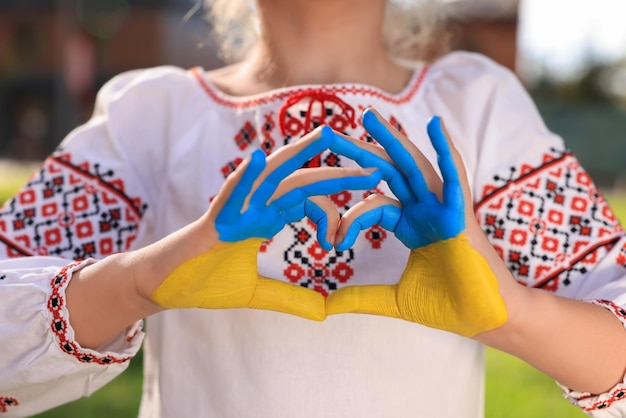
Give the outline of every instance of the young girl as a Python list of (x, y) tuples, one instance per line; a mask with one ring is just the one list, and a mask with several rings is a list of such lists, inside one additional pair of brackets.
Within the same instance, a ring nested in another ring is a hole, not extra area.
[[(225, 44), (238, 62), (213, 72), (165, 67), (127, 72), (111, 80), (99, 94), (93, 119), (71, 133), (18, 194), (0, 210), (0, 332), (1, 337), (0, 414), (23, 417), (93, 392), (122, 372), (145, 339), (140, 320), (146, 319), (144, 392), (140, 413), (141, 417), (480, 417), (483, 413), (484, 343), (514, 354), (557, 379), (569, 400), (596, 417), (626, 415), (624, 372), (626, 367), (626, 235), (598, 190), (557, 136), (547, 130), (528, 96), (513, 74), (482, 56), (457, 51), (433, 58), (436, 4), (387, 3), (383, 0), (258, 0), (250, 11), (246, 1), (214, 2), (216, 26), (237, 35)], [(233, 30), (233, 14), (248, 18), (248, 33)]]

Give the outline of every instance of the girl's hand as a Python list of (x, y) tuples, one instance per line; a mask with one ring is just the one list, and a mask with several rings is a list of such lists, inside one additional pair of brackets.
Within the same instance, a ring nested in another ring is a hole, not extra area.
[(192, 229), (206, 233), (204, 240), (197, 232), (191, 233), (199, 248), (194, 255), (181, 260), (151, 292), (151, 299), (163, 308), (252, 308), (273, 310), (321, 321), (326, 317), (324, 297), (311, 289), (261, 277), (257, 274), (257, 254), (262, 243), (276, 234), (287, 224), (307, 216), (318, 225), (318, 238), (323, 249), (331, 249), (339, 219), (338, 213), (326, 195), (349, 189), (367, 189), (375, 187), (381, 177), (379, 171), (347, 168), (300, 169), (305, 162), (327, 148), (333, 139), (333, 133), (327, 126), (316, 130), (299, 141), (284, 147), (266, 159), (263, 151), (256, 151), (228, 178), (204, 217)]
[(468, 223), (475, 223), (469, 203), (469, 188), (464, 175), (460, 179), (458, 167), (464, 172), (460, 156), (448, 140), (439, 118), (435, 117), (428, 124), (427, 131), (438, 156), (438, 163), (443, 179), (443, 184), (431, 165), (415, 145), (385, 122), (375, 111), (367, 110), (363, 116), (363, 126), (382, 145), (383, 149), (337, 134), (330, 149), (356, 160), (362, 167), (378, 167), (398, 200), (379, 195), (372, 195), (349, 210), (342, 219), (335, 245), (340, 251), (351, 246), (359, 232), (376, 224), (394, 233), (411, 251), (407, 265), (397, 285), (350, 286), (334, 292), (327, 298), (327, 314), (347, 312), (368, 313), (396, 317), (470, 337), (502, 325), (507, 319), (506, 305), (498, 290), (498, 281), (484, 257), (473, 248), (464, 232)]

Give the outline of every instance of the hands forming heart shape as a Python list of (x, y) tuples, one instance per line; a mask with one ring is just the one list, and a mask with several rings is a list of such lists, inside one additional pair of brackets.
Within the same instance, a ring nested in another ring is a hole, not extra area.
[[(502, 325), (507, 319), (506, 306), (498, 290), (498, 280), (481, 254), (473, 249), (463, 231), (472, 212), (467, 181), (459, 176), (457, 166), (463, 170), (461, 158), (449, 141), (439, 118), (434, 116), (428, 124), (427, 132), (436, 151), (443, 182), (425, 157), (413, 143), (394, 129), (375, 110), (366, 110), (363, 115), (363, 126), (382, 147), (374, 146), (321, 127), (294, 143), (286, 146), (266, 158), (261, 150), (256, 151), (228, 178), (209, 209), (207, 219), (218, 233), (218, 243), (208, 251), (184, 262), (168, 275), (152, 294), (152, 300), (166, 308), (250, 308), (274, 310), (320, 321), (328, 315), (351, 312), (383, 315), (407, 320), (469, 337)], [(262, 242), (274, 236), (288, 223), (301, 220), (305, 215), (317, 225), (319, 244), (327, 251), (334, 245), (340, 251), (350, 248), (361, 230), (377, 224), (390, 231), (411, 250), (407, 265), (398, 283), (394, 285), (349, 286), (335, 291), (326, 299), (314, 290), (258, 276), (256, 260)], [(366, 190), (375, 187), (381, 179), (385, 180), (398, 200), (375, 194), (352, 207), (341, 219), (327, 195), (346, 190)], [(327, 148), (354, 160), (363, 168), (332, 168), (300, 169), (305, 162)]]

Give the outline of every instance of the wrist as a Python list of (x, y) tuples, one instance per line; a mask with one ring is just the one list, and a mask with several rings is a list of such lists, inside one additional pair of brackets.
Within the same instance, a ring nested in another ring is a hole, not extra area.
[(122, 253), (113, 255), (74, 272), (68, 284), (66, 291), (67, 308), (70, 316), (70, 322), (75, 334), (75, 339), (82, 347), (96, 349), (104, 343), (125, 330), (134, 323), (161, 310), (156, 304), (149, 303), (138, 294), (127, 263), (127, 254)]
[(132, 280), (136, 296), (145, 302), (158, 306), (151, 297), (155, 291), (174, 270), (187, 261), (208, 252), (220, 242), (217, 233), (205, 215), (198, 220), (154, 243), (138, 250), (127, 253), (124, 257), (127, 266), (132, 275)]
[(474, 339), (486, 345), (506, 352), (510, 352), (509, 347), (516, 346), (517, 342), (523, 340), (526, 332), (527, 321), (524, 319), (529, 306), (532, 308), (531, 302), (534, 289), (530, 289), (521, 285), (516, 282), (512, 282), (504, 286), (500, 286), (500, 291), (506, 304), (507, 312), (507, 320), (500, 327), (475, 335)]

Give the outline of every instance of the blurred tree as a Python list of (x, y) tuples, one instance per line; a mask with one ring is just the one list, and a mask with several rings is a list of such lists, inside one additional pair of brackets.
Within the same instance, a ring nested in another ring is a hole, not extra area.
[(586, 71), (582, 72), (578, 77), (566, 81), (545, 77), (541, 78), (536, 84), (530, 87), (530, 91), (549, 128), (563, 137), (567, 145), (576, 154), (584, 168), (591, 174), (597, 184), (605, 188), (613, 188), (626, 177), (626, 162), (623, 157), (626, 153), (626, 110), (624, 96), (619, 94), (619, 87), (625, 88), (619, 81), (626, 77), (626, 67), (624, 63), (615, 64), (590, 61)]

